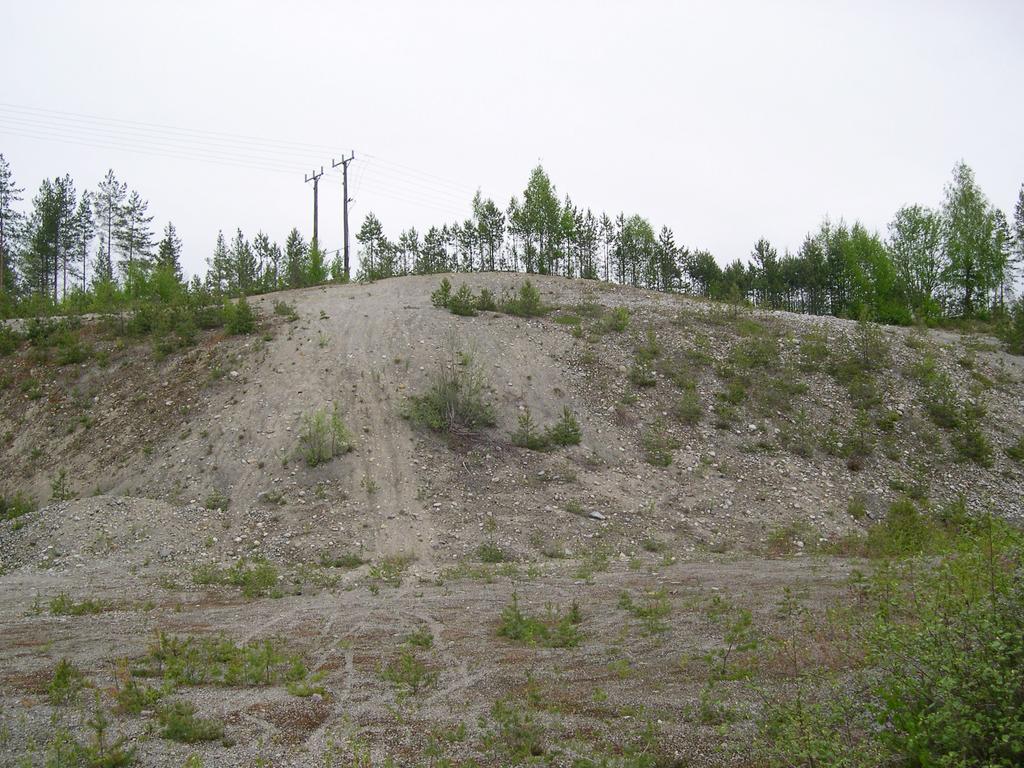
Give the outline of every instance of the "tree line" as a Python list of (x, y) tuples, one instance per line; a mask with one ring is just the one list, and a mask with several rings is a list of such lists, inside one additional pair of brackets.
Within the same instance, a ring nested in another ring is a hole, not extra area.
[(859, 223), (825, 221), (806, 237), (796, 253), (781, 253), (766, 239), (757, 240), (747, 260), (736, 259), (723, 268), (709, 251), (678, 244), (671, 227), (657, 229), (643, 216), (596, 214), (575, 204), (569, 196), (561, 198), (542, 167), (534, 168), (522, 196), (512, 198), (505, 210), (476, 194), (468, 220), (429, 228), (423, 236), (409, 228), (391, 242), (377, 217), (369, 213), (356, 237), (361, 247), (360, 277), (366, 279), (437, 272), (503, 270), (605, 280), (646, 288), (749, 303), (766, 308), (855, 318), (865, 316), (884, 323), (934, 322), (953, 317), (992, 319), (1006, 313), (1024, 255), (1024, 188), (1022, 184), (1011, 222), (981, 191), (969, 166), (958, 162), (939, 208), (911, 204), (896, 211), (884, 238)]
[[(938, 208), (910, 204), (896, 211), (884, 237), (859, 223), (824, 221), (805, 237), (796, 253), (781, 253), (762, 237), (747, 257), (722, 266), (709, 251), (678, 244), (670, 227), (656, 228), (642, 215), (595, 213), (560, 195), (542, 167), (533, 168), (524, 191), (503, 207), (476, 193), (467, 220), (431, 227), (422, 235), (412, 227), (390, 240), (382, 223), (371, 211), (358, 231), (358, 280), (376, 280), (400, 275), (479, 271), (512, 271), (601, 280), (797, 312), (868, 318), (887, 323), (936, 322), (951, 318), (999, 319), (1008, 315), (1024, 253), (1024, 184), (1011, 218), (990, 203), (965, 162), (957, 163)], [(157, 240), (147, 202), (109, 171), (94, 189), (78, 193), (69, 175), (43, 180), (27, 214), (15, 206), (23, 198), (6, 160), (0, 154), (0, 308), (6, 314), (25, 313), (42, 304), (106, 305), (183, 290), (224, 295), (250, 294), (348, 280), (338, 256), (330, 261), (316, 243), (307, 243), (294, 227), (281, 247), (261, 231), (250, 240), (239, 230), (229, 239), (219, 232), (204, 276), (182, 281), (182, 243), (171, 221)]]

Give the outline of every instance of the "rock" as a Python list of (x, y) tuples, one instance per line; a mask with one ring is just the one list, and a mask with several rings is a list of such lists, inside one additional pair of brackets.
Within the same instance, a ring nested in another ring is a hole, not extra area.
[(588, 518), (600, 521), (607, 519), (602, 513), (598, 511), (593, 511), (588, 514)]

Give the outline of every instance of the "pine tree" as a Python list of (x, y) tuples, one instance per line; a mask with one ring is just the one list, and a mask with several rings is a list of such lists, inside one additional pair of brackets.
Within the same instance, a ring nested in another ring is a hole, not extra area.
[(99, 184), (93, 199), (93, 211), (100, 240), (100, 249), (97, 255), (96, 280), (100, 283), (110, 283), (113, 279), (113, 250), (116, 237), (124, 222), (124, 205), (127, 194), (127, 184), (119, 183), (111, 168)]
[(284, 263), (283, 272), (289, 288), (299, 288), (306, 284), (308, 249), (298, 229), (293, 227), (286, 240), (284, 250)]
[(268, 235), (260, 230), (255, 236), (252, 243), (252, 251), (257, 263), (256, 268), (263, 291), (274, 291), (280, 287), (280, 276), (279, 271), (281, 264), (282, 256), (281, 249), (276, 243), (272, 243)]
[(153, 219), (153, 215), (147, 215), (148, 203), (142, 199), (137, 190), (132, 192), (122, 210), (121, 225), (115, 231), (115, 242), (122, 257), (119, 266), (124, 278), (127, 291), (131, 294), (135, 284), (147, 271), (153, 246), (153, 236), (150, 226)]
[(165, 227), (164, 234), (157, 247), (155, 263), (156, 268), (174, 276), (179, 283), (183, 277), (180, 260), (182, 253), (182, 243), (172, 222), (169, 221)]
[(420, 244), (419, 235), (415, 228), (403, 231), (400, 235), (396, 245), (396, 267), (402, 275), (411, 274), (420, 258)]
[(381, 222), (371, 211), (364, 220), (355, 238), (361, 247), (360, 255), (359, 280), (375, 280), (394, 276), (394, 256), (393, 249), (384, 234)]
[(311, 285), (318, 285), (326, 282), (328, 275), (328, 269), (325, 254), (319, 247), (318, 243), (315, 239), (311, 244), (308, 252), (307, 259), (306, 284)]
[(88, 289), (88, 269), (90, 245), (95, 235), (95, 228), (93, 214), (91, 193), (87, 190), (82, 193), (74, 219), (75, 247), (74, 245), (73, 261), (75, 265), (75, 278), (81, 277), (81, 289), (84, 294)]
[(12, 290), (13, 264), (16, 245), (19, 241), (23, 224), (23, 215), (14, 208), (14, 204), (22, 200), (21, 194), (24, 190), (15, 185), (10, 167), (4, 156), (0, 153), (0, 295)]
[(231, 292), (236, 291), (244, 295), (253, 292), (257, 279), (257, 263), (251, 247), (239, 227), (231, 244), (229, 252), (231, 276), (229, 280)]
[(230, 292), (232, 288), (231, 282), (232, 266), (227, 244), (223, 232), (219, 231), (217, 237), (213, 254), (207, 261), (208, 268), (206, 278), (206, 284), (208, 289), (217, 293)]

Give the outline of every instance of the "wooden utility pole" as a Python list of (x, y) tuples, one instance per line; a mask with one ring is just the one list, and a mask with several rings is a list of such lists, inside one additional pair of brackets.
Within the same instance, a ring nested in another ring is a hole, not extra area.
[(334, 161), (332, 157), (332, 168), (336, 168), (340, 165), (343, 169), (343, 204), (343, 256), (344, 278), (347, 282), (350, 277), (349, 237), (348, 206), (351, 201), (348, 194), (348, 165), (354, 158), (354, 151), (351, 151), (348, 158), (342, 157), (341, 161)]
[(310, 174), (305, 176), (305, 182), (313, 181), (313, 231), (312, 244), (318, 248), (318, 183), (324, 171), (322, 166), (319, 172), (314, 171)]

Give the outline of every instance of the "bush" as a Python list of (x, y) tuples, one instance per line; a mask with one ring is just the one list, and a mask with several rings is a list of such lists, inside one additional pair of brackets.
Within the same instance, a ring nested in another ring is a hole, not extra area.
[(684, 391), (680, 397), (676, 407), (676, 415), (684, 424), (693, 425), (697, 424), (703, 414), (703, 405), (699, 394), (695, 388)]
[(641, 438), (641, 442), (644, 453), (644, 460), (653, 466), (666, 467), (670, 466), (672, 462), (672, 451), (680, 446), (680, 442), (671, 436), (668, 432), (664, 422), (659, 419), (652, 424), (644, 433)]
[(225, 327), (229, 334), (236, 335), (249, 334), (255, 329), (255, 315), (250, 305), (243, 295), (234, 303), (227, 302), (224, 307)]
[[(1009, 458), (1019, 463), (1024, 462), (1024, 436), (1021, 436), (1013, 445), (1009, 446), (1005, 449), (1005, 452)], [(2, 507), (0, 507), (0, 512), (2, 512)]]
[[(1024, 582), (1020, 578), (1024, 562), (1020, 532), (993, 518), (984, 518), (960, 541), (956, 551), (934, 568), (907, 568), (902, 571), (895, 593), (879, 605), (879, 624), (869, 640), (882, 674), (875, 689), (877, 721), (883, 725), (878, 739), (902, 764), (928, 766), (1007, 766), (1024, 764), (1024, 606)], [(898, 605), (906, 615), (891, 610)]]
[(539, 291), (527, 279), (513, 297), (505, 300), (502, 306), (503, 311), (509, 314), (521, 317), (532, 317), (544, 315), (547, 310), (542, 304)]
[(478, 548), (476, 552), (478, 559), (485, 563), (495, 564), (505, 562), (509, 559), (504, 551), (493, 541), (483, 542)]
[(0, 496), (0, 520), (5, 521), (12, 520), (35, 510), (35, 505), (29, 498), (24, 496), (19, 492), (10, 497), (4, 496)]
[(569, 612), (562, 615), (549, 609), (549, 615), (544, 620), (524, 614), (518, 604), (517, 594), (513, 593), (512, 601), (501, 613), (498, 634), (511, 640), (534, 645), (556, 648), (576, 647), (584, 639), (577, 626), (583, 621), (578, 605), (574, 602)]
[(334, 457), (351, 451), (354, 446), (353, 438), (341, 418), (336, 402), (329, 413), (326, 409), (320, 409), (303, 417), (299, 438), (299, 450), (308, 466), (313, 467), (329, 461)]
[(224, 727), (220, 721), (213, 719), (196, 717), (196, 706), (188, 702), (178, 701), (162, 706), (158, 711), (158, 720), (163, 729), (160, 734), (164, 738), (183, 743), (194, 743), (217, 740), (223, 737)]
[(471, 290), (467, 285), (463, 284), (448, 300), (447, 307), (451, 313), (461, 316), (473, 316), (477, 315), (476, 300)]
[(476, 300), (475, 304), (478, 311), (497, 311), (498, 305), (493, 293), (488, 288), (482, 288)]
[(274, 302), (274, 314), (283, 317), (290, 322), (294, 322), (299, 319), (299, 315), (295, 306), (280, 300)]
[(88, 684), (81, 671), (72, 663), (63, 657), (57, 664), (47, 690), (48, 696), (51, 704), (55, 706), (73, 703), (82, 689)]
[(630, 318), (630, 313), (628, 307), (616, 307), (606, 316), (602, 322), (602, 330), (620, 333), (625, 331), (629, 324)]
[(512, 435), (512, 443), (517, 446), (533, 450), (543, 450), (548, 447), (548, 441), (546, 435), (540, 431), (532, 417), (530, 410), (526, 409), (519, 417), (517, 430)]
[(433, 306), (440, 308), (448, 308), (451, 298), (451, 284), (447, 277), (444, 277), (438, 287), (431, 295), (431, 302)]
[(5, 356), (14, 352), (17, 348), (21, 340), (20, 336), (12, 329), (4, 324), (0, 324), (0, 356)]
[(412, 421), (435, 431), (450, 433), (470, 432), (495, 424), (493, 408), (486, 398), (486, 385), (482, 374), (470, 358), (458, 355), (455, 341), (453, 336), (448, 342), (448, 348), (426, 393), (410, 397), (404, 415)]
[(555, 424), (547, 428), (546, 433), (549, 442), (554, 445), (561, 446), (578, 445), (581, 441), (582, 434), (578, 420), (571, 410), (565, 405), (562, 415)]

